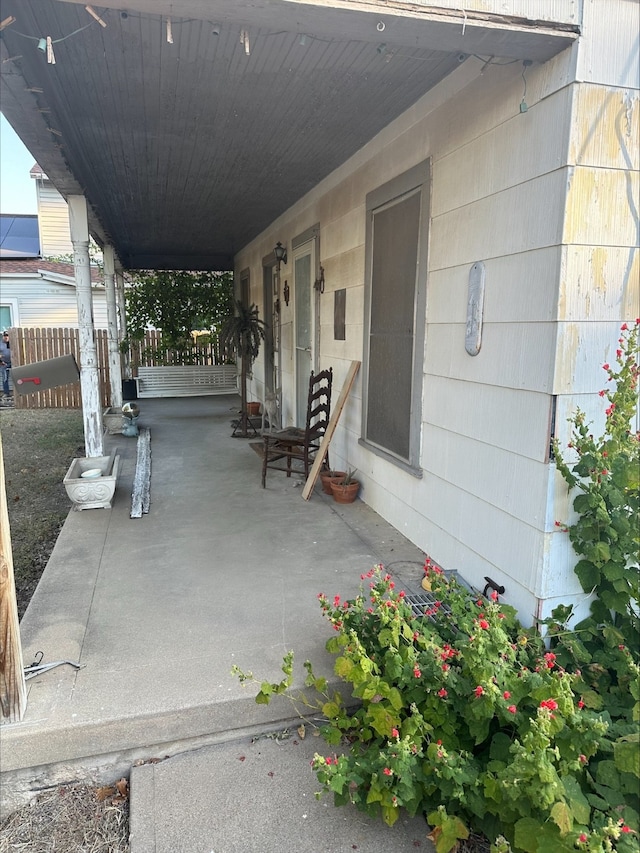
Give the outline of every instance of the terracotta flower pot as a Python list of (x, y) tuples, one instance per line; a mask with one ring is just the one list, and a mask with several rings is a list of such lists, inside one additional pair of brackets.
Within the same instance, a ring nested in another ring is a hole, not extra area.
[(247, 414), (250, 416), (258, 416), (260, 413), (260, 402), (247, 402)]
[(320, 476), (322, 487), (322, 491), (328, 495), (332, 495), (331, 482), (333, 479), (342, 480), (346, 476), (346, 472), (328, 470), (330, 471), (321, 471)]
[(340, 481), (332, 480), (331, 482), (331, 488), (334, 499), (337, 503), (345, 504), (354, 502), (358, 494), (360, 483), (357, 481), (353, 481), (347, 485), (343, 485)]

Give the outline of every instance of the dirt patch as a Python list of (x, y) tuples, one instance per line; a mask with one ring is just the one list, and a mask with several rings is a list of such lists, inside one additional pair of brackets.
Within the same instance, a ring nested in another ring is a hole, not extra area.
[(14, 812), (0, 824), (0, 853), (17, 853), (22, 850), (31, 853), (99, 853), (127, 853), (130, 849), (128, 840), (129, 832), (127, 786), (123, 779), (118, 785), (108, 788), (90, 788), (82, 785), (62, 787), (42, 794), (29, 804)]
[(1, 409), (0, 417), (7, 503), (10, 527), (19, 617), (23, 615), (46, 565), (71, 506), (62, 482), (73, 458), (85, 454), (82, 413), (76, 410), (46, 409)]

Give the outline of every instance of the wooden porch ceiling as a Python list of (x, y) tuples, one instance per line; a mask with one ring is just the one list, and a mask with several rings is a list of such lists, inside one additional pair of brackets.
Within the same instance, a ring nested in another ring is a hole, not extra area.
[[(1, 32), (2, 110), (61, 194), (84, 193), (90, 205), (92, 230), (100, 242), (110, 241), (126, 269), (232, 269), (233, 255), (303, 195), (472, 54), (542, 61), (569, 46), (577, 35), (569, 27), (469, 18), (464, 29), (459, 15), (428, 12), (429, 7), (377, 4), (284, 0), (138, 0), (102, 3), (94, 8), (108, 26), (102, 27), (77, 0), (3, 0), (3, 18), (13, 15), (16, 21)], [(55, 65), (38, 48), (39, 39), (51, 36)]]

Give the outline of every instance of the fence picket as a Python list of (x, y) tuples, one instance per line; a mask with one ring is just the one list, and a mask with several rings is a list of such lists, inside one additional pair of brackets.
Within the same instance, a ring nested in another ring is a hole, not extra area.
[[(19, 366), (72, 354), (80, 367), (79, 330), (74, 328), (61, 328), (15, 327), (10, 330), (13, 366)], [(225, 359), (219, 342), (216, 338), (205, 344), (195, 344), (185, 350), (177, 351), (163, 346), (162, 333), (157, 330), (147, 330), (144, 341), (131, 344), (131, 368), (135, 377), (139, 367), (150, 367), (165, 364), (179, 366), (191, 364), (206, 365), (225, 364)], [(65, 408), (76, 409), (82, 407), (80, 381), (74, 383), (24, 395), (15, 395), (15, 406), (20, 409), (43, 408)], [(98, 329), (95, 334), (101, 404), (105, 409), (111, 405), (110, 371), (108, 345), (108, 330)]]

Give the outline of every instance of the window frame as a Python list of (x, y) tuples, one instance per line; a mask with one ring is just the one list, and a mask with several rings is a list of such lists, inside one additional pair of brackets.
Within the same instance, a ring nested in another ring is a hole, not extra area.
[[(367, 194), (366, 199), (365, 278), (363, 339), (363, 368), (361, 434), (359, 444), (414, 476), (422, 477), (422, 470), (420, 464), (423, 384), (424, 380), (424, 354), (426, 331), (426, 319), (428, 256), (430, 228), (431, 162), (426, 160)], [(405, 458), (367, 438), (368, 401), (370, 377), (370, 345), (372, 301), (374, 219), (376, 212), (402, 201), (417, 190), (420, 194), (416, 275), (414, 286), (414, 313), (410, 400), (409, 457)]]

